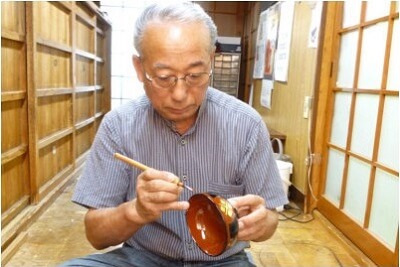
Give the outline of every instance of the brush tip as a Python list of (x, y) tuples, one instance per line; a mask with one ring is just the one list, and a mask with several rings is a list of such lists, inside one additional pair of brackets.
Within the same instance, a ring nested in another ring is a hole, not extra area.
[(194, 191), (193, 188), (190, 187), (186, 185), (183, 186), (190, 191), (194, 192), (192, 191)]

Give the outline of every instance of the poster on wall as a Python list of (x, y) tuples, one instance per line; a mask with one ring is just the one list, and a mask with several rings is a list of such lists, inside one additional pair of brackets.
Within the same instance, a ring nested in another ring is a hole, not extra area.
[(279, 16), (279, 9), (280, 5), (276, 4), (261, 13), (259, 21), (257, 36), (255, 59), (255, 63), (254, 67), (253, 76), (254, 79), (266, 79), (273, 80), (274, 62), (278, 34)]
[(280, 5), (277, 4), (269, 8), (267, 14), (266, 30), (267, 34), (266, 33), (265, 55), (264, 78), (271, 80), (274, 78), (273, 75), (275, 56), (276, 47), (278, 34), (279, 18), (279, 11)]
[(290, 51), (291, 39), (293, 22), (294, 8), (295, 3), (291, 1), (286, 1), (281, 3), (280, 12), (278, 39), (277, 47), (275, 57), (274, 74), (274, 78), (276, 81), (287, 82), (288, 78), (288, 72)]
[(258, 29), (257, 34), (256, 48), (255, 57), (255, 62), (253, 74), (253, 78), (256, 79), (262, 79), (264, 75), (264, 62), (265, 54), (266, 34), (267, 34), (266, 30), (267, 14), (267, 9), (260, 14)]

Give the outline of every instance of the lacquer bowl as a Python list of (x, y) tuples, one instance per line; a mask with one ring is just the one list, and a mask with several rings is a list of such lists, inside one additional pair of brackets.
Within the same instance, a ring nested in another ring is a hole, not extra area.
[(186, 213), (186, 221), (193, 239), (199, 248), (205, 253), (211, 256), (217, 256), (221, 254), (236, 243), (238, 231), (238, 217), (236, 209), (225, 199), (219, 196), (213, 195), (206, 193), (192, 195), (189, 200), (190, 206)]

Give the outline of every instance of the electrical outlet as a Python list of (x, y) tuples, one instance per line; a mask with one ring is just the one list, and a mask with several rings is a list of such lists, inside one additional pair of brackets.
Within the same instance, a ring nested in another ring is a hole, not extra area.
[(305, 159), (305, 165), (308, 166), (310, 165), (310, 157), (307, 156)]
[(312, 102), (312, 97), (308, 96), (306, 96), (304, 100), (303, 107), (303, 118), (308, 119), (309, 117), (309, 112), (311, 108)]

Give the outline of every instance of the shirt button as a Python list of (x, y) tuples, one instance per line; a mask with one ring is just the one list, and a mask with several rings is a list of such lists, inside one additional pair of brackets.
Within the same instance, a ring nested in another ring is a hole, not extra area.
[(186, 181), (187, 179), (187, 175), (183, 175), (182, 178), (183, 181)]
[(183, 146), (187, 144), (187, 141), (185, 139), (181, 139), (180, 144), (181, 142), (182, 147)]

